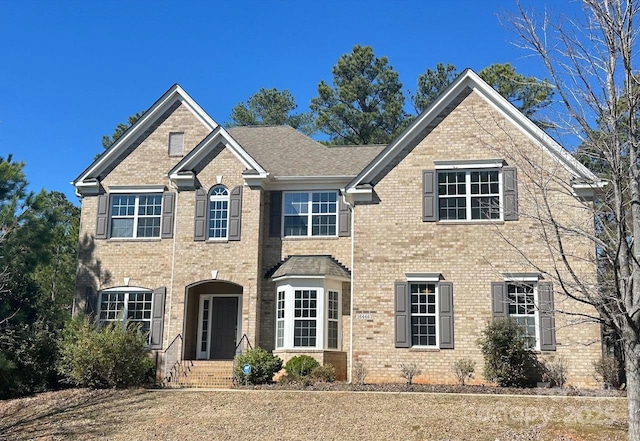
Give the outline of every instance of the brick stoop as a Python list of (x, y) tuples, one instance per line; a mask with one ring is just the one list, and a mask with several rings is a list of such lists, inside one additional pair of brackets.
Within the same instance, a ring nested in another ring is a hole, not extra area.
[(231, 388), (233, 385), (232, 377), (233, 365), (233, 360), (224, 361), (212, 360), (196, 360), (192, 361), (183, 361), (187, 367), (183, 370), (183, 374), (173, 381), (164, 382), (164, 387), (171, 388)]

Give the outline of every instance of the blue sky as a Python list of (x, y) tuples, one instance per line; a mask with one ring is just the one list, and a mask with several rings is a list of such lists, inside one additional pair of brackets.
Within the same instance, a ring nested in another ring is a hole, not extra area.
[[(78, 176), (102, 150), (101, 138), (131, 114), (147, 108), (174, 83), (179, 83), (219, 124), (229, 120), (230, 109), (262, 88), (288, 89), (296, 99), (300, 111), (306, 111), (321, 79), (331, 82), (331, 69), (339, 57), (357, 44), (372, 46), (377, 56), (386, 56), (400, 75), (404, 90), (415, 90), (418, 75), (442, 62), (478, 71), (490, 64), (511, 62), (521, 74), (544, 76), (540, 63), (512, 44), (516, 37), (497, 15), (515, 11), (515, 0), (435, 0), (213, 1), (158, 1), (0, 0), (0, 36), (4, 61), (0, 70), (0, 157), (12, 153), (14, 160), (24, 161), (31, 191), (50, 190), (63, 191), (69, 199), (77, 203), (70, 181)], [(573, 1), (547, 1), (558, 12), (577, 7)], [(546, 6), (543, 0), (522, 0), (523, 5), (541, 10)]]

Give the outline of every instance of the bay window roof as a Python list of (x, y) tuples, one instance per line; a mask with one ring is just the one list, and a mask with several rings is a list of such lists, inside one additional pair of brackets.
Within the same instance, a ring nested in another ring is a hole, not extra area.
[(326, 277), (339, 279), (350, 280), (350, 271), (338, 261), (329, 255), (294, 255), (288, 257), (267, 273), (266, 277), (275, 280), (291, 277)]

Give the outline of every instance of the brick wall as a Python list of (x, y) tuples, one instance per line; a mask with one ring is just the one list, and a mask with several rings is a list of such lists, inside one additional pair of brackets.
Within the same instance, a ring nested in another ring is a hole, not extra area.
[[(354, 359), (362, 362), (369, 372), (367, 382), (401, 382), (399, 364), (417, 362), (424, 373), (417, 381), (438, 383), (455, 381), (451, 368), (454, 360), (469, 356), (477, 363), (476, 383), (487, 382), (481, 377), (483, 360), (476, 342), (491, 316), (491, 282), (502, 282), (504, 272), (535, 272), (520, 250), (533, 262), (553, 274), (554, 268), (538, 222), (533, 217), (541, 194), (534, 184), (544, 179), (555, 190), (549, 193), (549, 201), (557, 219), (589, 231), (593, 229), (592, 217), (568, 193), (568, 188), (555, 181), (569, 182), (569, 174), (549, 155), (536, 147), (476, 94), (471, 93), (449, 108), (440, 122), (423, 133), (423, 137), (405, 153), (393, 168), (389, 167), (380, 176), (374, 191), (381, 201), (377, 204), (358, 205), (355, 210), (355, 263), (352, 274), (354, 287)], [(482, 224), (422, 223), (422, 169), (434, 169), (434, 160), (489, 159), (504, 158), (509, 165), (518, 167), (520, 216), (519, 221)], [(408, 272), (441, 273), (445, 280), (453, 283), (455, 338), (455, 350), (399, 349), (394, 347), (394, 281), (405, 280)], [(600, 356), (599, 327), (591, 323), (578, 323), (569, 316), (556, 313), (557, 351), (541, 354), (546, 359), (563, 357), (569, 364), (568, 383), (582, 386), (594, 384), (592, 362)], [(567, 238), (568, 254), (581, 280), (595, 283), (595, 268), (586, 261), (593, 258), (592, 244), (577, 237)], [(554, 287), (556, 308), (594, 314), (595, 311), (564, 296), (556, 283)], [(539, 164), (546, 173), (535, 175), (526, 165), (529, 161)], [(358, 319), (357, 313), (367, 312)]]

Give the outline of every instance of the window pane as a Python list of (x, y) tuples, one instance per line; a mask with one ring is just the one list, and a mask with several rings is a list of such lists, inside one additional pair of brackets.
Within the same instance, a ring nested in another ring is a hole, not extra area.
[(312, 236), (332, 236), (336, 234), (336, 216), (332, 216), (314, 215), (312, 218)]
[(134, 218), (113, 218), (111, 224), (111, 237), (133, 237), (133, 230)]
[(308, 193), (285, 193), (284, 212), (286, 214), (304, 214), (308, 213)]
[(437, 346), (436, 337), (436, 322), (437, 318), (436, 307), (436, 285), (433, 283), (410, 283), (411, 297), (411, 310), (412, 344), (416, 346)]
[(284, 236), (307, 236), (307, 217), (285, 216), (284, 219)]

